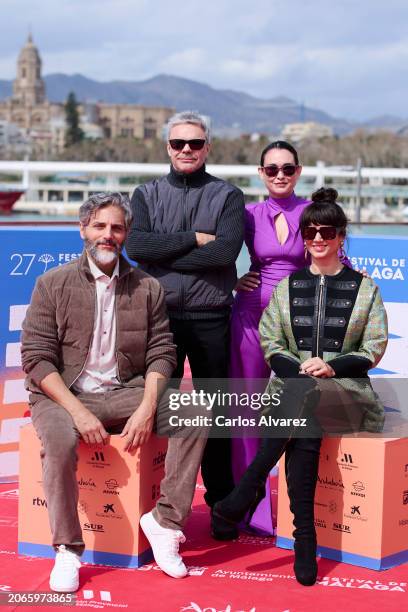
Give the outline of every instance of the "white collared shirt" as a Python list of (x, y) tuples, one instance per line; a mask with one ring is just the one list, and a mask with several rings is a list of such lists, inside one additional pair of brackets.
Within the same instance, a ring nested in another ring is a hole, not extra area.
[(100, 393), (120, 385), (117, 376), (117, 364), (115, 352), (116, 332), (115, 292), (119, 270), (119, 260), (117, 261), (111, 277), (102, 272), (88, 256), (90, 270), (95, 279), (96, 293), (94, 327), (92, 341), (82, 373), (73, 385), (75, 390), (81, 392)]

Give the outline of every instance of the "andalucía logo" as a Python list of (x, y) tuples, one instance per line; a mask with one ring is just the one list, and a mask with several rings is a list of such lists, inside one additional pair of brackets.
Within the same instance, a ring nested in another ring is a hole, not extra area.
[(79, 488), (89, 489), (87, 490), (92, 490), (96, 488), (96, 484), (94, 480), (90, 477), (88, 478), (89, 477), (84, 478), (82, 475), (78, 481), (77, 480)]
[(339, 489), (344, 489), (344, 487), (343, 483), (341, 479), (336, 479), (332, 477), (330, 478), (326, 476), (321, 478), (319, 474), (318, 476), (318, 484), (326, 488), (328, 487), (329, 488), (333, 487)]

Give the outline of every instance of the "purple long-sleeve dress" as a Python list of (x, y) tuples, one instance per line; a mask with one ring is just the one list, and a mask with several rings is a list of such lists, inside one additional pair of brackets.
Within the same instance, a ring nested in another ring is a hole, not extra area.
[[(271, 370), (264, 358), (259, 341), (258, 326), (263, 310), (268, 304), (275, 287), (283, 278), (306, 265), (303, 240), (299, 228), (299, 221), (302, 211), (311, 202), (292, 195), (288, 198), (276, 199), (270, 198), (263, 202), (246, 204), (245, 215), (245, 240), (251, 259), (251, 271), (259, 272), (260, 283), (257, 289), (237, 292), (232, 312), (230, 378), (246, 379), (246, 391), (251, 392), (251, 379), (269, 378)], [(237, 482), (256, 453), (260, 441), (253, 438), (233, 439), (233, 455), (234, 477)], [(273, 534), (273, 525), (270, 498), (269, 484), (267, 482), (267, 493), (265, 498), (259, 505), (252, 519), (251, 525), (267, 533)], [(287, 240), (281, 245), (277, 238), (274, 220), (280, 213), (284, 214), (289, 230)]]

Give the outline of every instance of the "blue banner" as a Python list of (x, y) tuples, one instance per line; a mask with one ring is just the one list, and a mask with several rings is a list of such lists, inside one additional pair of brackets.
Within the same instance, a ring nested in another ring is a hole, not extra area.
[(361, 236), (351, 235), (349, 239), (348, 255), (354, 268), (360, 270), (366, 270), (379, 287), (384, 302), (408, 302), (408, 269), (407, 265), (408, 255), (408, 237), (396, 236)]

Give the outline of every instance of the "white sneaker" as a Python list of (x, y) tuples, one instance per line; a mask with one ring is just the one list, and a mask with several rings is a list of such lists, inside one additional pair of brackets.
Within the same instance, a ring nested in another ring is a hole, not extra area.
[(140, 525), (152, 548), (155, 561), (162, 570), (169, 575), (175, 578), (182, 578), (186, 576), (188, 572), (186, 567), (179, 553), (179, 544), (184, 543), (186, 539), (184, 535), (181, 531), (162, 527), (155, 519), (150, 511), (141, 517), (140, 521)]
[(79, 587), (79, 569), (81, 565), (78, 555), (66, 548), (65, 545), (60, 545), (57, 552), (54, 566), (51, 572), (49, 584), (52, 591), (69, 593), (77, 591)]

